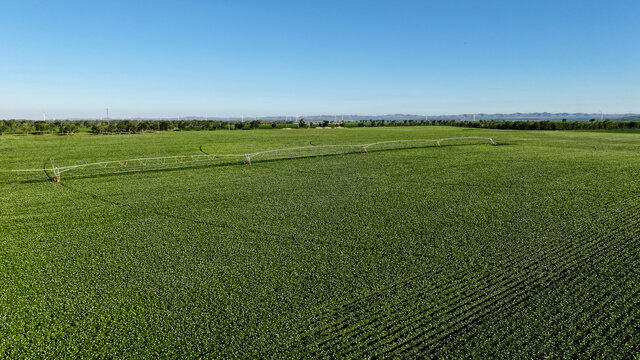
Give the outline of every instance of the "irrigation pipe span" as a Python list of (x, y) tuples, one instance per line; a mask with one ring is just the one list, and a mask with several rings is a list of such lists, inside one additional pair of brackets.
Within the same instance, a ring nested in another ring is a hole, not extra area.
[[(111, 164), (118, 164), (122, 166), (127, 166), (127, 164), (136, 162), (144, 165), (148, 162), (160, 161), (164, 162), (174, 160), (178, 161), (185, 160), (200, 160), (220, 158), (241, 158), (247, 164), (251, 164), (251, 158), (279, 152), (284, 152), (300, 150), (339, 148), (347, 148), (358, 149), (365, 154), (368, 148), (383, 145), (408, 143), (423, 142), (434, 143), (437, 147), (443, 142), (461, 140), (487, 140), (492, 145), (497, 145), (492, 138), (484, 137), (450, 137), (452, 138), (430, 139), (391, 140), (362, 144), (328, 145), (313, 145), (269, 150), (250, 153), (236, 154), (206, 154), (186, 155), (140, 158), (106, 161), (57, 167), (51, 158), (51, 168), (29, 169), (10, 169), (4, 170), (0, 169), (0, 172), (35, 172), (52, 170), (53, 176), (52, 180), (56, 182), (60, 181), (60, 174), (71, 170), (95, 166), (106, 167)], [(204, 152), (201, 147), (201, 151)]]

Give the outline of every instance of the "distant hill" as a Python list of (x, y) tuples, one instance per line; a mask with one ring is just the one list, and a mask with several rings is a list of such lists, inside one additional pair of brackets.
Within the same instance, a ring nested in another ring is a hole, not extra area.
[[(601, 120), (601, 113), (559, 113), (537, 112), (535, 113), (512, 113), (508, 114), (496, 113), (492, 114), (482, 113), (475, 114), (475, 120), (482, 120), (515, 121), (520, 120), (558, 120), (566, 119), (569, 121), (587, 121), (591, 119)], [(362, 115), (344, 115), (344, 121), (375, 120), (424, 120), (426, 115), (403, 114), (388, 114), (384, 115), (376, 115), (372, 116)], [(427, 120), (455, 120), (466, 121), (474, 119), (474, 114), (453, 114), (451, 115), (427, 115)], [(637, 117), (640, 115), (636, 114), (603, 114), (604, 119), (615, 119)], [(305, 118), (312, 121), (319, 120), (332, 120), (336, 117), (329, 115), (322, 115), (318, 116), (305, 116)], [(336, 119), (340, 120), (343, 115), (339, 115)]]
[[(535, 113), (514, 113), (508, 114), (496, 113), (492, 114), (482, 113), (475, 114), (476, 120), (492, 120), (507, 121), (530, 120), (559, 120), (566, 119), (569, 121), (587, 121), (591, 119), (601, 120), (601, 113), (559, 113), (537, 112)], [(405, 114), (364, 115), (352, 114), (328, 115), (309, 115), (299, 116), (308, 121), (338, 120), (350, 121), (373, 120), (394, 120), (398, 121), (411, 120), (425, 120), (425, 115)], [(426, 115), (427, 120), (453, 120), (468, 121), (474, 119), (474, 114), (453, 114), (451, 115)], [(603, 114), (604, 119), (614, 119), (640, 117), (640, 114)], [(295, 116), (285, 116), (280, 115), (276, 116), (258, 117), (258, 119), (272, 121), (291, 120), (295, 120)], [(182, 119), (190, 119), (204, 120), (205, 117), (182, 117)], [(228, 118), (214, 117), (208, 117), (212, 120), (225, 120)], [(242, 118), (234, 117), (229, 119), (236, 122)], [(253, 117), (245, 117), (245, 121), (253, 120)]]
[[(486, 113), (479, 113), (475, 114), (475, 120), (481, 120), (514, 121), (559, 120), (566, 119), (569, 121), (587, 121), (591, 119), (601, 120), (601, 113), (561, 113), (535, 112), (533, 113), (511, 113), (509, 114), (497, 113), (490, 114)], [(326, 120), (333, 121), (335, 120), (340, 121), (342, 120), (351, 122), (365, 120), (394, 120), (398, 121), (411, 120), (425, 120), (425, 115), (402, 114), (367, 115), (349, 114), (341, 114), (337, 115), (309, 115), (299, 116), (298, 119), (303, 118), (308, 121), (322, 121)], [(180, 116), (182, 117), (153, 118), (125, 118), (128, 120), (193, 120), (238, 121), (243, 119), (240, 117), (228, 117), (210, 116), (205, 118), (204, 116)], [(469, 121), (474, 119), (474, 114), (452, 114), (450, 115), (426, 115), (427, 120), (450, 120)], [(604, 119), (614, 119), (624, 121), (640, 121), (640, 114), (630, 113), (625, 114), (603, 114)], [(275, 115), (277, 116), (258, 116), (257, 119), (270, 121), (295, 120), (296, 116)], [(248, 121), (254, 120), (254, 116), (245, 116), (243, 120)], [(98, 120), (96, 119), (68, 119), (66, 120)]]

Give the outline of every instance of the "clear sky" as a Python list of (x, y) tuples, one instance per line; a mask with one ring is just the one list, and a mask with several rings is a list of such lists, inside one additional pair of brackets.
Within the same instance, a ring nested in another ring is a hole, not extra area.
[(48, 117), (102, 117), (107, 106), (112, 117), (199, 115), (221, 116), (295, 114), (384, 114), (388, 113), (449, 114), (480, 112), (596, 112), (615, 113), (640, 112), (640, 0), (592, 1), (588, 0), (430, 1), (277, 1), (160, 1), (63, 1), (1, 1), (0, 6), (0, 118), (41, 118), (44, 111)]

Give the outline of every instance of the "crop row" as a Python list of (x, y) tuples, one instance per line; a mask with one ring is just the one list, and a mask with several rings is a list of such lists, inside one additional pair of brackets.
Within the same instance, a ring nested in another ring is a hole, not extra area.
[[(592, 328), (594, 324), (602, 323), (603, 314), (611, 313), (612, 309), (598, 312), (597, 308), (603, 308), (613, 302), (615, 306), (620, 306), (620, 299), (625, 297), (632, 302), (635, 296), (633, 289), (624, 290), (626, 285), (634, 283), (634, 273), (629, 271), (638, 260), (637, 252), (633, 246), (637, 233), (632, 223), (637, 223), (637, 203), (633, 206), (622, 208), (620, 212), (628, 215), (617, 219), (602, 219), (602, 223), (614, 228), (620, 219), (625, 224), (622, 228), (611, 232), (610, 236), (618, 233), (619, 237), (631, 239), (630, 243), (619, 242), (618, 247), (612, 255), (599, 258), (596, 262), (592, 261), (580, 264), (579, 271), (572, 271), (571, 278), (563, 279), (562, 283), (546, 292), (553, 291), (554, 297), (541, 295), (531, 300), (536, 304), (526, 304), (532, 307), (534, 312), (538, 309), (549, 310), (544, 313), (537, 312), (538, 317), (545, 319), (545, 323), (539, 331), (528, 331), (534, 338), (529, 337), (525, 345), (535, 348), (547, 348), (549, 345), (539, 344), (543, 340), (553, 344), (556, 338), (560, 339), (567, 338), (568, 334), (572, 334)], [(494, 339), (485, 339), (486, 348), (498, 348), (500, 344), (496, 343), (509, 344), (517, 343), (518, 334), (516, 330), (522, 319), (516, 318), (507, 324), (502, 323), (500, 328), (494, 328), (488, 329), (489, 325), (483, 326), (482, 330), (476, 329), (471, 337), (481, 337), (488, 332), (493, 335)], [(557, 336), (543, 336), (543, 339), (535, 339), (535, 335), (551, 332)], [(616, 275), (608, 278), (598, 269), (603, 269), (608, 273)], [(532, 309), (523, 307), (517, 310), (521, 313)], [(560, 310), (571, 308), (571, 313), (567, 314)], [(555, 342), (555, 352), (562, 345)], [(552, 304), (540, 303), (542, 301), (552, 302)], [(466, 345), (456, 343), (453, 347)], [(571, 299), (575, 304), (566, 304)], [(575, 309), (577, 303), (579, 310)], [(623, 275), (621, 280), (619, 274)], [(560, 328), (555, 330), (549, 328)]]
[[(527, 329), (526, 343), (519, 345), (528, 349), (526, 353), (533, 354), (537, 351), (561, 352), (571, 338), (579, 338), (581, 333), (593, 331), (593, 324), (599, 322), (601, 317), (608, 314), (607, 308), (613, 300), (633, 300), (638, 294), (633, 291), (626, 292), (619, 298), (620, 294), (609, 291), (600, 294), (594, 298), (590, 298), (602, 285), (601, 279), (583, 276), (585, 262), (581, 262), (562, 278), (549, 286), (532, 293), (529, 301), (507, 312), (502, 311), (499, 316), (472, 327), (465, 329), (465, 338), (451, 339), (451, 344), (442, 344), (441, 348), (433, 347), (431, 353), (441, 354), (478, 344), (466, 344), (464, 339), (471, 338), (482, 344), (484, 348), (493, 351), (508, 352), (504, 347), (511, 348), (523, 341), (522, 324), (527, 322), (523, 320), (521, 314), (531, 312), (545, 321), (537, 327), (530, 325)], [(637, 258), (638, 252), (634, 249), (630, 254), (620, 257), (618, 250), (614, 248), (604, 253), (597, 259), (590, 260), (586, 263), (604, 260), (608, 257), (615, 257), (617, 264), (612, 270), (624, 271)], [(560, 302), (566, 299), (573, 300), (572, 308)], [(545, 303), (551, 293), (552, 305)], [(583, 307), (575, 305), (580, 305), (579, 301), (583, 301)], [(571, 312), (566, 312), (569, 307)], [(508, 319), (506, 325), (504, 319)]]
[[(526, 348), (529, 354), (542, 350), (557, 354), (565, 350), (566, 342), (574, 342), (571, 338), (587, 338), (586, 334), (595, 333), (598, 326), (612, 326), (623, 321), (612, 314), (617, 313), (626, 314), (626, 304), (634, 302), (638, 295), (632, 284), (637, 283), (638, 274), (633, 270), (638, 260), (638, 254), (634, 245), (637, 238), (637, 215), (631, 215), (631, 221), (627, 215), (619, 219), (624, 221), (623, 229), (613, 232), (619, 234), (618, 238), (629, 239), (629, 242), (619, 241), (618, 246), (610, 256), (601, 257), (595, 261), (585, 262), (566, 279), (545, 294), (538, 294), (530, 304), (517, 310), (519, 315), (497, 325), (486, 325), (469, 336), (482, 338), (486, 334), (492, 334), (492, 338), (483, 340), (486, 348), (496, 350), (505, 346)], [(520, 328), (523, 322), (538, 322), (537, 328), (528, 328), (525, 343)], [(621, 213), (638, 214), (638, 205), (619, 209)], [(616, 227), (617, 219), (601, 219), (604, 226)], [(535, 313), (537, 318), (545, 320), (523, 320), (524, 313)], [(464, 347), (463, 343), (456, 343), (449, 348)], [(575, 349), (579, 354), (584, 352), (584, 345)]]
[[(151, 357), (210, 358), (368, 358), (373, 357), (504, 358), (580, 356), (620, 358), (638, 350), (640, 315), (637, 197), (638, 179), (637, 141), (628, 134), (526, 133), (500, 133), (502, 147), (449, 147), (266, 162), (249, 166), (221, 166), (103, 176), (113, 170), (135, 170), (130, 166), (78, 171), (60, 184), (45, 182), (3, 184), (0, 235), (2, 246), (0, 281), (7, 284), (0, 295), (0, 357), (15, 358)], [(328, 132), (193, 132), (87, 137), (3, 137), (3, 168), (37, 168), (51, 156), (64, 165), (96, 161), (193, 153), (194, 146), (210, 143), (215, 152), (227, 153), (332, 143), (364, 143), (402, 138), (439, 138), (464, 135), (493, 136), (493, 132), (434, 127), (409, 131), (391, 128)]]
[[(610, 241), (604, 245), (597, 236), (592, 234), (588, 243), (581, 243), (579, 247), (575, 247), (570, 250), (560, 249), (556, 256), (545, 256), (545, 261), (553, 260), (559, 262), (555, 264), (556, 269), (546, 272), (542, 272), (538, 276), (524, 280), (518, 278), (520, 275), (516, 273), (510, 282), (516, 281), (516, 285), (511, 285), (512, 292), (504, 292), (503, 296), (491, 301), (497, 311), (500, 312), (504, 310), (505, 299), (516, 298), (518, 292), (526, 292), (530, 294), (535, 294), (536, 290), (543, 291), (542, 286), (547, 286), (555, 281), (564, 280), (566, 276), (570, 271), (579, 267), (587, 261), (594, 261), (604, 255), (613, 255), (616, 249)], [(418, 349), (422, 351), (428, 342), (421, 341), (419, 336), (412, 337), (419, 343)], [(471, 299), (465, 303), (472, 303), (476, 299)], [(496, 315), (487, 311), (484, 315)], [(492, 293), (486, 293), (490, 297), (495, 297)], [(444, 333), (449, 336), (455, 333)], [(424, 321), (421, 326), (428, 325)], [(473, 311), (470, 316), (476, 315)], [(579, 233), (574, 235), (579, 236)], [(447, 336), (442, 336), (443, 339)]]
[[(623, 228), (632, 229), (633, 222), (624, 226), (609, 234), (606, 239), (607, 243), (596, 242), (596, 248), (588, 249), (591, 254), (586, 256), (580, 256), (563, 264), (559, 264), (561, 272), (550, 278), (543, 278), (545, 286), (551, 285), (555, 285), (554, 282), (560, 282), (569, 286), (573, 286), (578, 280), (574, 273), (584, 271), (588, 265), (604, 261), (610, 258), (616, 258), (620, 256), (621, 248), (632, 246), (639, 232), (635, 230), (633, 234), (624, 233)], [(630, 215), (622, 219), (625, 222), (631, 218), (637, 221), (637, 213), (631, 209)], [(549, 294), (549, 289), (538, 289), (542, 291), (539, 295)], [(632, 255), (627, 255), (625, 260), (634, 259), (635, 253), (630, 254)], [(499, 339), (499, 341), (509, 343), (508, 339)], [(629, 238), (634, 240), (630, 242), (624, 242)], [(614, 238), (619, 241), (613, 243)], [(534, 290), (531, 295), (535, 295)], [(502, 317), (506, 314), (501, 313)], [(493, 330), (491, 334), (496, 333)]]
[[(422, 327), (428, 325), (435, 328), (435, 324), (421, 322), (419, 327), (422, 331), (410, 338), (413, 342), (404, 341), (384, 353), (389, 354), (399, 350), (419, 353), (424, 351), (431, 352), (441, 344), (435, 344), (462, 333), (470, 327), (488, 317), (496, 316), (529, 299), (534, 294), (546, 291), (546, 286), (557, 281), (563, 281), (567, 279), (567, 274), (579, 267), (584, 258), (570, 260), (567, 267), (558, 272), (542, 273), (537, 277), (521, 279), (507, 289), (496, 294), (492, 293), (472, 299), (466, 309), (457, 309), (457, 314), (446, 318), (441, 328), (434, 333), (424, 331)], [(598, 257), (612, 254), (616, 250), (612, 247), (608, 253), (603, 253), (602, 249), (598, 249), (598, 253), (591, 256)]]
[[(583, 234), (578, 230), (573, 233), (569, 232), (566, 236), (581, 238), (581, 242), (575, 242), (573, 247), (567, 248), (549, 249), (538, 258), (527, 262), (533, 254), (522, 254), (505, 262), (499, 271), (481, 274), (475, 278), (466, 278), (463, 284), (458, 279), (444, 278), (433, 286), (414, 289), (397, 302), (388, 302), (387, 306), (374, 310), (378, 303), (385, 300), (381, 293), (375, 294), (374, 299), (370, 297), (350, 304), (331, 316), (331, 320), (341, 320), (336, 326), (325, 326), (322, 333), (317, 331), (308, 336), (316, 340), (314, 350), (321, 354), (325, 352), (335, 353), (341, 350), (346, 350), (342, 355), (352, 355), (358, 350), (369, 352), (373, 349), (382, 346), (388, 349), (379, 354), (384, 355), (417, 347), (421, 349), (431, 342), (454, 336), (460, 329), (458, 323), (469, 323), (481, 314), (490, 314), (489, 310), (493, 309), (506, 311), (505, 299), (511, 301), (510, 307), (518, 300), (519, 294), (530, 292), (541, 285), (561, 279), (574, 268), (590, 256), (595, 259), (614, 250), (611, 243), (602, 244), (597, 233)], [(540, 263), (543, 268), (549, 261), (555, 261), (555, 267), (560, 268), (553, 272), (539, 271)], [(509, 273), (504, 270), (525, 260), (519, 271)], [(437, 324), (449, 324), (442, 329), (430, 332), (425, 329), (435, 329)], [(485, 283), (483, 288), (468, 288), (469, 284)], [(406, 290), (407, 284), (398, 286), (391, 293)], [(400, 309), (403, 316), (387, 311), (394, 308)], [(609, 215), (615, 215), (617, 208), (609, 207)], [(533, 277), (522, 276), (523, 272), (538, 275)], [(425, 294), (436, 294), (430, 302)], [(386, 320), (395, 323), (380, 327)], [(635, 199), (628, 199), (622, 206), (628, 205)], [(430, 305), (434, 305), (430, 312), (423, 311)], [(318, 335), (323, 335), (326, 339), (319, 341)], [(363, 308), (357, 309), (359, 305), (370, 305)], [(413, 278), (410, 283), (419, 283)], [(319, 322), (327, 321), (326, 317)], [(622, 221), (629, 220), (631, 216)]]

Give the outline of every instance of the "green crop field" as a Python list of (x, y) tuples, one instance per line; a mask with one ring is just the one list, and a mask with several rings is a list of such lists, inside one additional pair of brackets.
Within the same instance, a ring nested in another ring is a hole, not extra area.
[(199, 154), (201, 150), (220, 155), (308, 145), (357, 144), (400, 139), (432, 139), (463, 136), (493, 137), (498, 147), (484, 142), (256, 161), (251, 165), (232, 163), (121, 173), (63, 174), (61, 183), (50, 182), (44, 172), (0, 174), (0, 358), (276, 358), (463, 357), (536, 358), (549, 357), (616, 358), (640, 355), (640, 133), (490, 130), (427, 126), (420, 127), (284, 130), (170, 132), (134, 135), (0, 136), (0, 170), (50, 167), (50, 157), (60, 166), (141, 157)]

